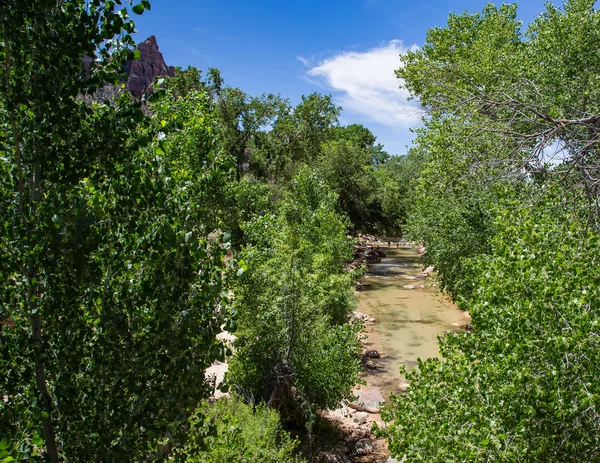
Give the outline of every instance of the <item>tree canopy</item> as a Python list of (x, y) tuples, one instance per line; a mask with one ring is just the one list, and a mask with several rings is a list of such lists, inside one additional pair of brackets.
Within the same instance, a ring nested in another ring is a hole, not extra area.
[(472, 315), (472, 332), (446, 335), (440, 342), (442, 358), (420, 361), (417, 369), (406, 374), (411, 385), (409, 393), (395, 397), (382, 416), (391, 423), (382, 433), (388, 436), (391, 454), (413, 461), (596, 461), (598, 457), (598, 391), (595, 382), (598, 332), (597, 251), (598, 235), (596, 178), (598, 157), (595, 90), (600, 72), (594, 47), (600, 36), (596, 26), (599, 16), (593, 0), (569, 0), (560, 8), (548, 3), (544, 12), (525, 29), (516, 17), (516, 5), (488, 6), (478, 13), (450, 14), (447, 26), (429, 30), (424, 48), (403, 54), (398, 75), (429, 112), (416, 140), (416, 148), (425, 154), (412, 186), (406, 229), (410, 237), (426, 245), (425, 262), (436, 267), (440, 284)]

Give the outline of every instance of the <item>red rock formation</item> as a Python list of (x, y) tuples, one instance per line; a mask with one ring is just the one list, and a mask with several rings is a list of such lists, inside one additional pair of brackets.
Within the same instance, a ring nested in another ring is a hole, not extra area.
[(137, 49), (140, 51), (140, 59), (127, 62), (125, 71), (128, 77), (126, 87), (135, 97), (140, 97), (143, 92), (150, 87), (155, 77), (164, 76), (168, 76), (172, 77), (174, 74), (174, 67), (166, 65), (162, 54), (159, 50), (156, 37), (153, 35), (138, 45)]

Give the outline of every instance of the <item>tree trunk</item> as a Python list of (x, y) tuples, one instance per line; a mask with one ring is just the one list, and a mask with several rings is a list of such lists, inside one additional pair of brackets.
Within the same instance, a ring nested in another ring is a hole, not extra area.
[[(27, 277), (29, 285), (28, 296), (33, 338), (36, 387), (39, 395), (46, 450), (52, 463), (59, 463), (54, 427), (51, 420), (52, 400), (47, 385), (44, 360), (45, 356), (42, 334), (42, 318), (39, 312), (39, 288), (37, 263), (33, 255), (28, 256)], [(41, 197), (41, 163), (36, 159), (33, 163), (33, 174), (30, 180), (30, 211), (29, 220), (35, 220), (37, 209), (37, 205)], [(32, 232), (30, 231), (28, 248), (32, 250), (35, 246), (35, 238), (31, 236)], [(32, 228), (29, 224), (25, 223), (25, 227)], [(15, 143), (19, 142), (15, 133)]]
[[(35, 345), (35, 372), (36, 384), (41, 400), (42, 418), (46, 449), (52, 463), (58, 463), (59, 461), (54, 429), (51, 419), (52, 401), (48, 391), (45, 373), (43, 346), (42, 340), (41, 329), (42, 319), (37, 311), (32, 317), (33, 336)], [(31, 302), (32, 305), (37, 303)]]

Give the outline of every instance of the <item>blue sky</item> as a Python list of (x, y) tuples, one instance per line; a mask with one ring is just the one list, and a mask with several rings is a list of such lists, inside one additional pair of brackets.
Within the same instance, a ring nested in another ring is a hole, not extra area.
[[(449, 12), (479, 11), (486, 5), (486, 0), (429, 0), (413, 1), (397, 0), (249, 1), (233, 0), (211, 1), (179, 0), (151, 0), (152, 10), (136, 17), (137, 42), (155, 34), (167, 64), (185, 67), (192, 65), (204, 70), (210, 67), (219, 68), (227, 84), (239, 87), (250, 94), (279, 93), (296, 104), (303, 94), (318, 92), (331, 94), (344, 109), (340, 120), (343, 124), (360, 123), (370, 128), (391, 154), (403, 154), (414, 136), (409, 129), (419, 125), (418, 107), (406, 101), (406, 94), (399, 89), (392, 71), (398, 67), (398, 54), (409, 48), (422, 46), (428, 28), (446, 24)], [(544, 10), (544, 0), (520, 1), (519, 16), (527, 24)]]

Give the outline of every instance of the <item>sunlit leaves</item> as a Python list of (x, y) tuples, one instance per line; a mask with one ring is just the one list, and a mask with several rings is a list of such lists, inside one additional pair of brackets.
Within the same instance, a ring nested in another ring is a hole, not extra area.
[[(220, 232), (214, 207), (232, 166), (227, 155), (214, 150), (214, 125), (205, 94), (157, 103), (153, 120), (126, 95), (107, 104), (86, 104), (77, 97), (120, 72), (131, 39), (127, 34), (98, 50), (94, 46), (128, 27), (127, 16), (114, 2), (95, 2), (91, 10), (67, 1), (64, 6), (69, 15), (56, 7), (63, 3), (47, 2), (49, 7), (34, 11), (34, 5), (15, 5), (14, 14), (20, 13), (35, 35), (17, 34), (18, 23), (3, 22), (2, 33), (15, 58), (10, 90), (2, 89), (3, 108), (16, 108), (12, 113), (2, 112), (1, 140), (5, 148), (0, 168), (4, 174), (0, 190), (4, 226), (0, 230), (2, 301), (0, 364), (3, 370), (0, 435), (9, 435), (21, 457), (38, 458), (41, 419), (52, 420), (63, 458), (75, 461), (133, 461), (158, 458), (167, 439), (172, 447), (182, 441), (182, 424), (200, 399), (211, 392), (203, 376), (207, 365), (227, 352), (214, 336), (234, 323), (227, 311), (228, 247)], [(41, 316), (43, 357), (52, 409), (42, 408), (33, 371), (37, 368), (30, 318)], [(90, 63), (89, 74), (82, 73), (82, 53), (100, 56), (107, 58)], [(41, 182), (23, 182), (19, 175), (30, 175), (35, 170)], [(51, 47), (31, 56), (32, 47)], [(43, 84), (36, 68), (45, 69)], [(173, 125), (163, 124), (164, 120), (177, 120)]]
[[(399, 75), (431, 113), (416, 141), (429, 157), (415, 185), (409, 229), (412, 238), (426, 244), (425, 261), (436, 266), (440, 282), (473, 315), (473, 333), (449, 335), (440, 343), (442, 358), (421, 362), (418, 369), (408, 374), (411, 391), (397, 398), (383, 416), (394, 422), (388, 427), (391, 453), (412, 461), (594, 461), (598, 459), (598, 411), (600, 402), (597, 384), (598, 332), (598, 244), (595, 206), (597, 202), (597, 128), (576, 118), (597, 113), (597, 101), (589, 97), (597, 86), (598, 13), (592, 0), (571, 0), (560, 9), (550, 3), (522, 37), (515, 6), (487, 6), (481, 13), (450, 15), (447, 27), (430, 30), (424, 48), (405, 54)], [(544, 149), (561, 139), (570, 161), (558, 166), (544, 165)]]
[(351, 396), (351, 388), (356, 383), (359, 365), (355, 356), (357, 345), (355, 330), (346, 324), (348, 312), (352, 305), (352, 275), (342, 269), (351, 254), (350, 242), (346, 237), (346, 224), (335, 211), (335, 197), (320, 178), (308, 169), (304, 169), (292, 182), (291, 190), (278, 205), (276, 214), (256, 218), (244, 226), (250, 244), (242, 250), (242, 256), (246, 269), (234, 287), (235, 305), (239, 315), (239, 339), (236, 345), (237, 352), (230, 364), (231, 381), (240, 393), (272, 403), (282, 412), (285, 418), (300, 421), (313, 420), (315, 409), (334, 406), (341, 400)]

